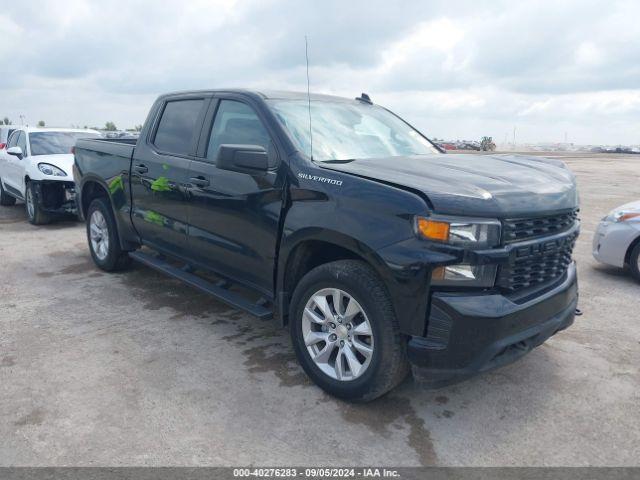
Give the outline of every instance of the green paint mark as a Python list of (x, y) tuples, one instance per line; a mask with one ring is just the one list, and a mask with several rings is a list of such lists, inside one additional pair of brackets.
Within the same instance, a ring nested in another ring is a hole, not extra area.
[(144, 216), (144, 220), (150, 223), (153, 223), (163, 227), (164, 224), (164, 217), (158, 213), (153, 211), (147, 211)]
[(123, 182), (122, 177), (119, 176), (115, 178), (109, 183), (109, 190), (112, 195), (119, 191), (124, 190), (124, 186)]
[(159, 192), (163, 192), (170, 191), (171, 189), (169, 182), (167, 177), (162, 176), (153, 181), (150, 188), (154, 191)]

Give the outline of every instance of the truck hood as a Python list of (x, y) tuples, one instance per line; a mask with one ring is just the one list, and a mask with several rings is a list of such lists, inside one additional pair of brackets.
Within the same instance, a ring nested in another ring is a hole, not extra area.
[(514, 155), (435, 154), (429, 155), (354, 160), (349, 162), (319, 163), (324, 168), (356, 175), (422, 193), (427, 197), (435, 212), (449, 214), (506, 217), (576, 208), (578, 201), (575, 177), (563, 162), (552, 159)]
[(56, 154), (52, 155), (40, 155), (29, 157), (35, 169), (39, 163), (45, 163), (56, 166), (64, 171), (68, 175), (65, 177), (47, 177), (47, 179), (65, 181), (73, 180), (73, 174), (74, 154)]

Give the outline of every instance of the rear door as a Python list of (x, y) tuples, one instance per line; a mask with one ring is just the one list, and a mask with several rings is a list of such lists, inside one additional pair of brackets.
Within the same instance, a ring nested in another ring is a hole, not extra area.
[[(267, 128), (267, 124), (255, 108), (239, 96), (217, 97), (212, 103), (202, 132), (198, 155), (192, 163), (191, 177), (198, 180), (198, 185), (192, 183), (189, 207), (189, 249), (195, 260), (230, 278), (235, 279), (268, 295), (273, 294), (273, 279), (279, 222), (283, 199), (284, 169), (279, 169), (280, 157), (273, 132)], [(267, 172), (246, 173), (217, 169), (215, 162), (220, 144), (261, 145), (268, 151), (270, 168)]]
[(187, 207), (189, 171), (190, 163), (195, 153), (200, 132), (209, 101), (206, 95), (185, 95), (166, 98), (158, 107), (154, 125), (149, 131), (147, 138), (139, 142), (134, 152), (131, 174), (132, 202), (132, 221), (143, 242), (161, 250), (182, 256), (186, 256)]

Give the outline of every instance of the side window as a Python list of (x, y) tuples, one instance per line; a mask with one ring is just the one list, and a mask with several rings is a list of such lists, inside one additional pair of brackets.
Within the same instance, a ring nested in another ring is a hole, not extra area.
[(207, 159), (215, 161), (220, 145), (227, 144), (257, 145), (264, 147), (268, 154), (270, 167), (274, 166), (277, 161), (277, 156), (272, 142), (268, 133), (257, 115), (252, 108), (241, 102), (229, 100), (222, 100), (219, 105), (217, 111), (211, 132), (207, 152)]
[(7, 147), (8, 149), (17, 145), (17, 141), (19, 136), (20, 131), (14, 131), (10, 136), (8, 140)]
[(21, 131), (17, 142), (17, 146), (20, 147), (24, 155), (26, 156), (27, 154), (26, 133), (23, 131)]
[(179, 100), (167, 102), (164, 109), (153, 140), (153, 144), (160, 150), (164, 152), (176, 154), (187, 155), (191, 153), (191, 148), (194, 134), (196, 130), (201, 125), (196, 125), (200, 114), (204, 104), (204, 99), (190, 99), (188, 100)]

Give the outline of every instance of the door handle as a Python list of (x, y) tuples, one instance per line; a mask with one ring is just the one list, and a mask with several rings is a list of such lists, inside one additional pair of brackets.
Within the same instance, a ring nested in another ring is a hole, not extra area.
[(203, 176), (199, 176), (197, 177), (192, 177), (190, 178), (190, 182), (194, 185), (201, 188), (206, 187), (210, 185), (210, 181), (204, 177)]
[(142, 164), (137, 164), (139, 165), (136, 165), (132, 168), (138, 173), (143, 174), (148, 172), (148, 168), (146, 165)]

